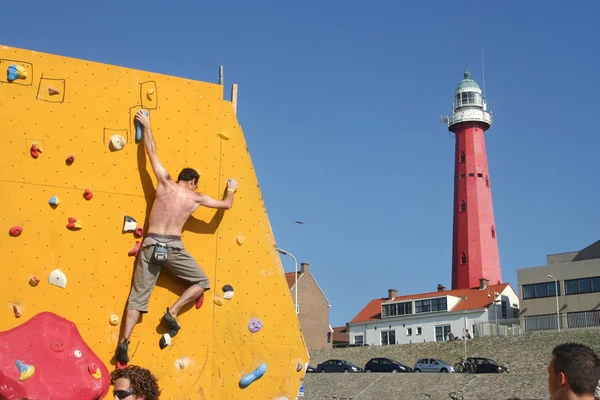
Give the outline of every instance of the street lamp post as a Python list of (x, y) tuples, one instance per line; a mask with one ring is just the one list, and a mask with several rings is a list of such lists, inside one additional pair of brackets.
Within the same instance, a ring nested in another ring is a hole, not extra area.
[(290, 256), (294, 261), (295, 265), (295, 282), (294, 286), (295, 294), (295, 309), (297, 315), (299, 313), (298, 306), (298, 290), (297, 283), (298, 265), (297, 260), (294, 256), (294, 255), (282, 249), (278, 248), (277, 247), (278, 252), (282, 254)]
[(548, 274), (547, 276), (555, 281), (555, 294), (556, 300), (557, 320), (557, 327), (559, 333), (560, 331), (560, 320), (559, 305), (558, 292), (558, 288), (557, 279), (552, 276), (553, 275)]

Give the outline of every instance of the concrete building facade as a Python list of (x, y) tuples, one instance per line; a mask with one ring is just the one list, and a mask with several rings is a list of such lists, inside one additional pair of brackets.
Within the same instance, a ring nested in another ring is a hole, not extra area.
[(539, 330), (585, 328), (589, 327), (600, 326), (600, 240), (579, 251), (547, 255), (547, 265), (520, 269), (517, 272), (521, 310), (525, 330)]
[[(301, 328), (308, 350), (327, 349), (332, 348), (332, 332), (329, 322), (329, 310), (330, 304), (328, 300), (310, 270), (310, 264), (306, 263), (301, 263), (301, 268), (297, 275), (298, 295), (298, 316)], [(295, 294), (296, 272), (291, 272), (285, 274), (293, 298)]]
[(348, 323), (350, 344), (361, 345), (388, 345), (438, 341), (447, 341), (450, 331), (457, 337), (464, 337), (467, 329), (472, 337), (477, 336), (476, 327), (482, 324), (499, 323), (518, 315), (519, 300), (517, 294), (509, 284), (489, 285), (486, 279), (480, 279), (480, 288), (470, 289), (447, 290), (440, 284), (435, 292), (398, 296), (397, 291), (390, 289), (387, 297), (371, 300), (352, 321)]

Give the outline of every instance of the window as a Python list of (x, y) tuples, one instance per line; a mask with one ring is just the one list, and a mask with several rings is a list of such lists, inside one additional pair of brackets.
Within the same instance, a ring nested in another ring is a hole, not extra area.
[(519, 316), (519, 309), (516, 307), (512, 307), (513, 313), (513, 318), (518, 318)]
[(438, 311), (447, 311), (447, 301), (446, 296), (442, 298), (429, 299), (423, 300), (415, 301), (415, 313), (422, 313)]
[(579, 294), (596, 292), (600, 292), (600, 277), (591, 277), (589, 278), (584, 278), (569, 280), (565, 280), (565, 295), (575, 294)]
[(490, 184), (488, 176), (486, 175), (485, 179), (486, 187), (488, 187), (489, 189)]
[(445, 341), (447, 336), (451, 329), (451, 325), (442, 325), (440, 326), (436, 326), (435, 329), (436, 337), (436, 341)]
[[(525, 285), (522, 286), (523, 295), (523, 299), (529, 299), (538, 298), (551, 297), (556, 296), (555, 286), (555, 282), (540, 283)], [(560, 281), (558, 284), (558, 295), (561, 296), (560, 289)]]
[(422, 333), (422, 327), (417, 327), (416, 330), (416, 335), (421, 335)]
[(492, 238), (495, 238), (496, 236), (495, 229), (493, 225), (491, 228), (491, 234)]
[(392, 331), (382, 331), (381, 334), (381, 344), (384, 345), (393, 345), (396, 343), (395, 338), (395, 331), (391, 330)]
[(407, 328), (407, 336), (412, 336), (412, 328)]
[(463, 265), (467, 263), (467, 257), (466, 253), (463, 252), (461, 255), (460, 260), (460, 264)]
[(506, 301), (502, 301), (502, 306), (501, 304), (502, 310), (502, 318), (507, 318), (507, 305)]
[(463, 179), (464, 179), (466, 175), (464, 174), (460, 174), (460, 178)]
[(474, 177), (475, 174), (473, 173), (469, 173), (469, 177)]
[(381, 316), (384, 317), (389, 317), (401, 315), (412, 314), (412, 302), (405, 302), (401, 303), (386, 304), (382, 305)]
[(362, 345), (364, 344), (363, 339), (363, 335), (358, 335), (354, 336), (354, 344), (357, 345)]
[(481, 178), (482, 177), (483, 177), (482, 173), (477, 173), (477, 176)]
[(461, 200), (460, 207), (461, 212), (467, 211), (466, 210), (466, 202), (463, 200)]
[(464, 163), (465, 161), (465, 155), (464, 151), (461, 151), (460, 156), (460, 163)]

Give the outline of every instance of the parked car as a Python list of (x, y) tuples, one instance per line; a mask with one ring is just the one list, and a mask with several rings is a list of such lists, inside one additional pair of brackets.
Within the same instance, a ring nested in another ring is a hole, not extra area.
[(317, 365), (316, 372), (324, 373), (327, 372), (342, 372), (346, 373), (351, 372), (363, 372), (363, 369), (350, 362), (346, 360), (331, 359)]
[(476, 373), (501, 373), (508, 374), (510, 369), (506, 366), (498, 364), (497, 362), (489, 358), (479, 357), (469, 357), (466, 362), (470, 362), (476, 365), (477, 367)]
[(440, 359), (429, 358), (418, 359), (413, 368), (415, 372), (432, 372), (451, 373), (455, 373), (454, 367), (450, 364)]
[(306, 373), (311, 373), (315, 372), (315, 369), (309, 365), (308, 364), (306, 371)]
[(372, 372), (390, 372), (394, 373), (403, 372), (413, 372), (412, 368), (392, 359), (388, 358), (379, 357), (370, 359), (365, 365), (364, 369), (367, 373)]

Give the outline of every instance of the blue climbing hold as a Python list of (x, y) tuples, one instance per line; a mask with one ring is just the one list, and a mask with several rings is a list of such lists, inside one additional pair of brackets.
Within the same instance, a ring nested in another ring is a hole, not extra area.
[[(142, 137), (142, 128), (140, 124), (136, 121), (135, 120), (136, 132), (136, 143), (138, 143), (141, 141)], [(148, 112), (146, 111), (143, 112), (148, 116)]]
[(267, 367), (265, 363), (263, 363), (258, 367), (251, 373), (245, 376), (240, 380), (239, 385), (241, 388), (245, 388), (249, 386), (250, 384), (259, 379), (266, 373)]
[(57, 206), (60, 202), (57, 196), (52, 196), (49, 201), (49, 204), (53, 206)]
[(7, 78), (9, 82), (12, 82), (17, 79), (25, 79), (27, 76), (27, 72), (24, 67), (21, 66), (21, 65), (13, 64), (8, 67), (7, 74)]

